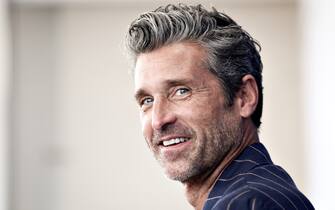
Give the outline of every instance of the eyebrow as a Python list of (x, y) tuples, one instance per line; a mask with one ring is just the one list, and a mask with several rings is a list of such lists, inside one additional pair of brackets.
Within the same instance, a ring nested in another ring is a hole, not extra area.
[[(189, 79), (168, 79), (170, 80), (165, 80), (163, 86), (164, 89), (168, 89), (168, 88), (180, 85), (184, 85), (189, 83), (192, 81)], [(146, 95), (150, 95), (149, 94), (145, 89), (140, 89), (135, 92), (134, 97), (138, 102), (140, 98)]]
[(137, 101), (141, 100), (139, 99), (146, 95), (148, 95), (146, 91), (142, 89), (140, 89), (136, 91), (134, 95), (135, 100)]

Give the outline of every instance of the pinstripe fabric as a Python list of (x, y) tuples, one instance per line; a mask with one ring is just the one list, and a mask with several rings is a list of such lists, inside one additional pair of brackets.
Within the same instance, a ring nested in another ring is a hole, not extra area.
[(203, 209), (204, 210), (271, 210), (283, 209), (290, 210), (310, 210), (314, 208), (307, 198), (298, 190), (290, 176), (280, 167), (273, 164), (269, 155), (265, 147), (260, 142), (249, 146), (228, 166), (220, 176), (210, 193)]

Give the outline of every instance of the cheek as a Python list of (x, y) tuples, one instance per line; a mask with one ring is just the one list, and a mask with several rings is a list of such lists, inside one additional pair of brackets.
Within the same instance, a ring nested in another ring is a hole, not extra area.
[(184, 114), (185, 119), (197, 127), (206, 127), (216, 123), (222, 119), (223, 111), (223, 107), (222, 107), (218, 104), (209, 104), (207, 103), (206, 105), (200, 104), (189, 109), (184, 111), (183, 116)]
[(141, 114), (140, 118), (142, 130), (142, 133), (146, 140), (149, 138), (150, 139), (152, 135), (151, 118), (149, 115), (145, 115)]

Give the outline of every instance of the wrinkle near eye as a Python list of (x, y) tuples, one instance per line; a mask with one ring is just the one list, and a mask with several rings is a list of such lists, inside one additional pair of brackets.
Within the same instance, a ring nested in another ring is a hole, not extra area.
[(194, 89), (194, 92), (199, 93), (207, 92), (211, 92), (211, 89), (207, 87), (203, 86), (204, 87), (199, 87)]

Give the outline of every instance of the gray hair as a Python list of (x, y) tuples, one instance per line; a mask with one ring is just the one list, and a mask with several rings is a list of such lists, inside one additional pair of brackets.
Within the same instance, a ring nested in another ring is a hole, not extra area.
[(164, 7), (160, 7), (153, 11), (145, 13), (131, 23), (126, 39), (127, 46), (132, 55), (135, 60), (139, 54), (149, 52), (169, 44), (186, 41), (196, 42), (205, 49), (207, 53), (207, 65), (209, 70), (218, 77), (224, 90), (229, 105), (232, 105), (237, 91), (241, 88), (243, 76), (250, 74), (255, 78), (259, 93), (258, 103), (256, 109), (251, 118), (256, 127), (259, 127), (261, 123), (260, 119), (262, 114), (263, 99), (262, 74), (262, 62), (259, 54), (260, 46), (254, 39), (233, 20), (227, 15), (212, 8), (212, 12), (207, 10), (201, 5), (193, 6), (189, 6), (182, 4), (174, 5), (170, 4)]

